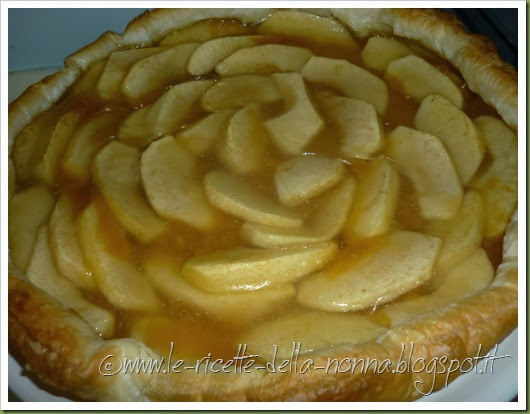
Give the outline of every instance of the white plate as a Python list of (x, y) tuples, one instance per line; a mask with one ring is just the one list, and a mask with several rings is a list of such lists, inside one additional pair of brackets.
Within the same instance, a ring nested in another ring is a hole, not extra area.
[[(486, 401), (510, 401), (518, 394), (517, 381), (518, 363), (517, 330), (516, 330), (498, 346), (495, 356), (500, 358), (495, 360), (493, 364), (489, 363), (486, 370), (484, 366), (486, 361), (482, 360), (473, 370), (459, 377), (447, 387), (420, 399), (421, 402)], [(13, 357), (9, 354), (8, 367), (8, 387), (23, 401), (63, 402), (72, 400), (51, 393), (38, 387), (29, 377), (25, 375), (21, 367)], [(9, 74), (9, 89), (10, 101), (28, 86), (36, 82), (46, 75), (53, 73), (55, 69), (47, 69), (13, 72)]]

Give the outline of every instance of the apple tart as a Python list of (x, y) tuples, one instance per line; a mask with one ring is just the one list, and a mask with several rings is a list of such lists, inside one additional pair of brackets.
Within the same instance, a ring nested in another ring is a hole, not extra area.
[[(499, 58), (489, 39), (467, 33), (454, 17), (437, 10), (365, 9), (272, 10), (266, 9), (165, 9), (147, 12), (132, 21), (122, 35), (109, 32), (66, 59), (64, 69), (30, 88), (9, 108), (9, 347), (43, 382), (83, 400), (185, 401), (394, 401), (413, 400), (440, 388), (459, 373), (446, 374), (449, 363), (486, 353), (517, 326), (517, 74)], [(426, 370), (391, 370), (412, 345), (415, 358), (439, 361), (437, 376)], [(372, 361), (391, 369), (335, 369), (353, 361)], [(135, 370), (131, 361), (163, 361), (161, 368)]]

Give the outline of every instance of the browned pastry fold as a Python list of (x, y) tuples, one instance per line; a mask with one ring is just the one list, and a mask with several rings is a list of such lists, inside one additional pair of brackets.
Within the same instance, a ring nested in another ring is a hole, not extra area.
[[(105, 376), (100, 373), (101, 361), (110, 354), (123, 358), (157, 358), (156, 354), (142, 343), (132, 339), (103, 340), (82, 320), (29, 282), (10, 263), (9, 280), (9, 343), (23, 358), (27, 368), (58, 389), (87, 400), (154, 401), (206, 401), (217, 400), (240, 401), (400, 401), (413, 400), (422, 396), (417, 385), (423, 383), (427, 391), (431, 389), (432, 373), (353, 373), (331, 374), (320, 371), (309, 373), (268, 373), (263, 371), (241, 374), (198, 374), (190, 371), (177, 374), (120, 374)], [(480, 345), (483, 354), (509, 334), (517, 325), (517, 219), (515, 214), (505, 234), (503, 263), (499, 267), (492, 285), (473, 297), (422, 316), (406, 324), (390, 330), (373, 343), (326, 349), (307, 355), (318, 365), (325, 365), (328, 358), (390, 359), (396, 365), (404, 346), (414, 343), (414, 355), (428, 360), (444, 356), (450, 359), (463, 359), (475, 356)], [(459, 70), (470, 88), (494, 108), (510, 127), (517, 129), (517, 75), (514, 69), (499, 58), (491, 41), (481, 36), (468, 34), (458, 20), (445, 12), (425, 9), (318, 9), (318, 13), (334, 16), (359, 36), (386, 34), (415, 40), (449, 61)], [(64, 69), (31, 87), (9, 107), (9, 146), (11, 150), (14, 138), (36, 115), (50, 108), (90, 65), (123, 46), (153, 44), (169, 33), (197, 21), (214, 17), (233, 17), (247, 23), (260, 21), (270, 13), (269, 9), (163, 9), (144, 13), (129, 24), (124, 34), (106, 33), (97, 40), (66, 59)], [(439, 374), (433, 390), (445, 387), (446, 374)]]

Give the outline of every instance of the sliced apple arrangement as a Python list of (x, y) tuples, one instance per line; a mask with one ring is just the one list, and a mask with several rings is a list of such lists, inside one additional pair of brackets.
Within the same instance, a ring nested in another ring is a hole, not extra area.
[[(484, 247), (501, 237), (517, 202), (517, 143), (515, 133), (499, 119), (486, 114), (472, 119), (466, 113), (466, 95), (452, 73), (421, 56), (397, 39), (372, 38), (360, 43), (334, 19), (293, 11), (277, 11), (259, 25), (248, 27), (233, 21), (202, 21), (168, 35), (153, 47), (117, 51), (88, 70), (67, 99), (78, 99), (79, 110), (68, 113), (59, 108), (39, 115), (17, 136), (10, 161), (9, 245), (12, 263), (40, 288), (78, 314), (102, 337), (112, 337), (120, 318), (136, 322), (133, 336), (143, 335), (149, 344), (146, 319), (163, 317), (168, 324), (182, 312), (196, 312), (213, 321), (238, 327), (234, 340), (252, 344), (261, 355), (269, 355), (274, 344), (285, 355), (293, 342), (302, 341), (306, 352), (335, 344), (370, 342), (389, 328), (470, 296), (487, 286), (493, 278), (493, 253)], [(387, 119), (395, 93), (415, 104), (414, 119), (392, 126)], [(331, 57), (322, 53), (330, 43), (341, 50), (344, 58)]]

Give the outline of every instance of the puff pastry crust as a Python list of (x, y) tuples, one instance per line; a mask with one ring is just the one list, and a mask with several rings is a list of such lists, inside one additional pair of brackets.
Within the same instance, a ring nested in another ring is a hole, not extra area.
[[(102, 376), (99, 363), (108, 355), (132, 358), (158, 357), (154, 352), (138, 341), (131, 339), (104, 340), (97, 336), (84, 321), (33, 285), (10, 262), (9, 269), (9, 345), (21, 355), (28, 369), (52, 386), (86, 400), (153, 401), (396, 401), (414, 400), (422, 396), (418, 384), (424, 384), (427, 390), (431, 389), (433, 375), (426, 372), (397, 374), (372, 372), (331, 374), (325, 372), (272, 374), (261, 370), (243, 374), (205, 374), (185, 371), (177, 375), (157, 374), (121, 374)], [(316, 363), (325, 364), (328, 358), (390, 359), (396, 365), (403, 351), (402, 344), (414, 343), (414, 355), (429, 359), (445, 356), (450, 359), (463, 359), (475, 356), (480, 344), (484, 354), (517, 326), (517, 277), (517, 214), (513, 215), (505, 236), (503, 248), (503, 262), (498, 269), (493, 283), (480, 293), (461, 302), (421, 316), (409, 323), (390, 330), (372, 343), (321, 350), (308, 355)], [(417, 41), (446, 59), (459, 70), (472, 91), (478, 94), (498, 112), (508, 125), (517, 130), (517, 75), (514, 69), (499, 58), (492, 43), (486, 38), (466, 33), (459, 21), (448, 14), (436, 10), (386, 9), (319, 9), (317, 13), (335, 16), (358, 35), (392, 34)], [(209, 17), (234, 17), (246, 23), (259, 21), (271, 12), (267, 9), (201, 9), (173, 10), (165, 9), (144, 13), (129, 24), (124, 34), (106, 33), (97, 40), (66, 59), (64, 69), (28, 89), (9, 109), (9, 144), (11, 149), (14, 138), (34, 116), (50, 108), (91, 63), (126, 45), (149, 45), (176, 29)], [(444, 387), (445, 375), (439, 374), (432, 389)]]

